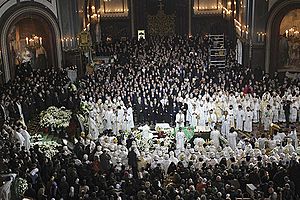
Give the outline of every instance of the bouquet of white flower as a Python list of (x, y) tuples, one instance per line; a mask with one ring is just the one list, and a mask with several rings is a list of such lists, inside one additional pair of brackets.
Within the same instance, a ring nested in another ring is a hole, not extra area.
[(49, 158), (51, 158), (56, 155), (59, 151), (58, 148), (62, 145), (54, 141), (48, 141), (43, 140), (35, 142), (32, 144), (33, 146), (38, 145), (41, 151), (44, 152), (45, 156)]
[(21, 199), (23, 196), (25, 192), (28, 188), (28, 184), (26, 180), (22, 178), (18, 177), (14, 182), (13, 187), (13, 194), (14, 198), (19, 199)]
[(69, 126), (69, 124), (71, 117), (72, 112), (69, 110), (65, 109), (65, 107), (58, 108), (54, 106), (50, 106), (46, 111), (42, 111), (40, 115), (40, 124), (41, 126), (46, 128), (48, 127), (61, 128), (65, 128)]
[(89, 113), (92, 109), (92, 107), (88, 102), (82, 101), (80, 104), (80, 109), (83, 114), (85, 114)]

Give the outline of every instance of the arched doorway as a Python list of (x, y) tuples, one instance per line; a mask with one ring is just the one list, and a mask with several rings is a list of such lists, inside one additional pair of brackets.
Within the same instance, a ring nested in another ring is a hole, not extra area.
[[(267, 34), (266, 41), (266, 53), (265, 66), (266, 72), (272, 73), (276, 71), (289, 71), (300, 72), (300, 63), (296, 61), (298, 60), (300, 61), (300, 53), (299, 55), (299, 59), (290, 51), (293, 48), (297, 48), (298, 42), (295, 43), (296, 39), (291, 37), (290, 33), (286, 34), (286, 30), (294, 28), (294, 31), (296, 31), (295, 22), (299, 20), (300, 21), (300, 3), (298, 0), (291, 0), (289, 1), (282, 1), (273, 5), (268, 18), (266, 30)], [(300, 39), (299, 41), (299, 50), (300, 48)], [(297, 28), (300, 29), (300, 27)]]
[[(27, 5), (25, 4), (16, 8), (11, 8), (14, 10), (8, 10), (6, 15), (3, 16), (1, 20), (3, 25), (1, 32), (1, 47), (3, 58), (4, 77), (6, 82), (7, 81), (14, 78), (16, 66), (26, 58), (30, 57), (33, 68), (60, 67), (62, 58), (61, 49), (60, 30), (56, 19), (51, 12), (38, 4), (34, 5)], [(41, 54), (45, 54), (44, 59), (40, 59), (44, 56)]]

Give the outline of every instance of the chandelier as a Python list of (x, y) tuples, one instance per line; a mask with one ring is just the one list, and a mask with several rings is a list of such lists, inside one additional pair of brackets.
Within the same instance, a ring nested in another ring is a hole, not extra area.
[(39, 37), (35, 35), (31, 35), (33, 36), (29, 38), (30, 37), (26, 37), (26, 46), (30, 47), (34, 47), (38, 45), (42, 45), (42, 37)]

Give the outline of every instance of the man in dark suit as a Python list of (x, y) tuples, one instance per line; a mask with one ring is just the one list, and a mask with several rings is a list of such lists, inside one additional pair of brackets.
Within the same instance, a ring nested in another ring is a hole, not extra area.
[(107, 153), (106, 149), (104, 149), (102, 154), (100, 156), (100, 164), (102, 172), (107, 173), (109, 171), (110, 167), (110, 162), (111, 156)]
[(284, 111), (285, 115), (286, 123), (286, 128), (290, 127), (289, 126), (290, 111), (290, 101), (289, 100), (285, 100), (283, 106)]
[(132, 168), (133, 178), (137, 179), (138, 177), (138, 161), (137, 154), (135, 152), (135, 148), (137, 147), (133, 146), (132, 145), (131, 149), (128, 154), (128, 165)]

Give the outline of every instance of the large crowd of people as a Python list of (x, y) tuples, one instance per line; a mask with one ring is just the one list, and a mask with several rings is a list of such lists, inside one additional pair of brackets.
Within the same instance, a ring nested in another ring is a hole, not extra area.
[[(0, 169), (1, 173), (14, 173), (27, 180), (29, 184), (24, 196), (36, 199), (159, 199), (233, 199), (251, 196), (245, 189), (254, 186), (255, 199), (283, 199), (288, 200), (299, 199), (300, 183), (299, 177), (298, 144), (296, 126), (300, 116), (299, 79), (276, 73), (272, 76), (262, 71), (258, 72), (235, 63), (232, 55), (228, 54), (226, 69), (220, 69), (208, 66), (208, 49), (211, 42), (207, 37), (193, 37), (174, 36), (162, 38), (158, 37), (150, 38), (144, 41), (120, 41), (101, 45), (98, 52), (113, 58), (115, 62), (98, 67), (93, 74), (87, 75), (72, 85), (65, 70), (32, 71), (28, 68), (17, 74), (16, 78), (1, 88), (1, 108)], [(83, 105), (89, 105), (89, 110), (86, 116), (89, 126), (84, 130), (85, 134), (74, 134), (77, 142), (72, 149), (65, 145), (55, 157), (46, 157), (39, 147), (30, 145), (30, 134), (26, 129), (29, 120), (50, 106), (65, 107), (77, 114)], [(158, 123), (167, 123), (176, 128), (175, 137), (167, 140), (161, 135), (154, 139), (149, 128)], [(206, 141), (200, 137), (188, 141), (182, 128), (189, 126), (193, 128), (209, 127), (210, 131), (210, 141)], [(155, 143), (142, 148), (138, 143), (134, 130), (143, 125), (142, 140), (150, 141)], [(269, 128), (275, 126), (271, 123), (279, 124), (285, 128), (270, 134)]]

